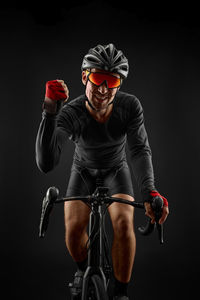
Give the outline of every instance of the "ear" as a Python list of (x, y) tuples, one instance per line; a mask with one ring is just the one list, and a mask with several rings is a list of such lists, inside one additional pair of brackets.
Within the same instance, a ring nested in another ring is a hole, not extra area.
[(87, 82), (87, 78), (86, 71), (82, 71), (82, 82), (85, 86)]

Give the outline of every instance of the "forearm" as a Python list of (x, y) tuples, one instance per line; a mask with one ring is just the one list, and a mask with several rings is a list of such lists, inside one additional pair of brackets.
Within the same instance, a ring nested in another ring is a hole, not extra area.
[(129, 131), (128, 138), (127, 136), (129, 148), (131, 160), (132, 162), (133, 172), (137, 182), (143, 201), (144, 201), (147, 193), (151, 190), (155, 189), (154, 182), (154, 174), (152, 162), (152, 154), (148, 139), (147, 133), (145, 128), (144, 125), (143, 120), (139, 125), (138, 127), (132, 128)]
[(131, 160), (132, 161), (133, 171), (135, 177), (140, 191), (142, 196), (143, 201), (145, 200), (146, 196), (151, 190), (155, 190), (155, 183), (153, 167), (151, 154), (147, 152), (143, 152), (143, 153), (133, 156)]
[(56, 127), (56, 115), (51, 115), (44, 112), (43, 113), (42, 118), (37, 135), (36, 142), (36, 162), (38, 167), (41, 171), (46, 173), (53, 169), (57, 164), (59, 160), (61, 152), (61, 142), (59, 138), (59, 131)]

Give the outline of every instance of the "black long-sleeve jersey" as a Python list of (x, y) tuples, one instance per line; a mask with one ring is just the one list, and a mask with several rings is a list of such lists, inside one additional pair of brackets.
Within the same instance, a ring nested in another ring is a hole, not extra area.
[(90, 168), (101, 169), (112, 168), (126, 159), (125, 144), (128, 143), (132, 168), (140, 190), (142, 194), (149, 190), (155, 189), (151, 152), (144, 124), (143, 110), (140, 101), (133, 95), (119, 91), (115, 95), (113, 108), (112, 112), (108, 120), (104, 123), (100, 123), (94, 119), (85, 106), (86, 96), (82, 95), (75, 99), (65, 104), (57, 115), (50, 115), (44, 111), (42, 115), (42, 120), (38, 132), (36, 142), (36, 161), (38, 166), (41, 171), (46, 172), (50, 171), (58, 164), (63, 144), (67, 139), (71, 139), (75, 144), (75, 150), (73, 160), (76, 164)]

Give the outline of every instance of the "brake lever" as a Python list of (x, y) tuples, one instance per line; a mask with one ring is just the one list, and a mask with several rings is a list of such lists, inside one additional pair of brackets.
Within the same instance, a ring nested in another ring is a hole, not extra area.
[(163, 232), (163, 224), (159, 224), (159, 219), (160, 219), (162, 215), (163, 199), (157, 196), (155, 197), (154, 197), (153, 201), (151, 204), (151, 206), (154, 212), (155, 216), (155, 222), (153, 225), (151, 222), (151, 218), (148, 219), (146, 226), (141, 226), (138, 228), (139, 232), (143, 235), (147, 235), (151, 234), (154, 230), (156, 228), (158, 232), (158, 237), (161, 245), (162, 244), (164, 243)]
[(157, 196), (156, 197), (155, 196), (151, 205), (152, 208), (154, 212), (155, 216), (155, 222), (158, 233), (158, 237), (160, 242), (160, 244), (162, 244), (164, 243), (163, 234), (163, 224), (159, 224), (159, 221), (162, 215), (163, 201), (163, 199), (161, 197)]
[(39, 227), (39, 237), (42, 238), (44, 237), (48, 227), (49, 221), (49, 217), (51, 212), (53, 208), (53, 206), (58, 197), (59, 194), (59, 190), (55, 187), (51, 187), (47, 190), (46, 195), (43, 200), (42, 206), (42, 210), (41, 215)]
[(155, 222), (158, 233), (158, 237), (160, 242), (160, 244), (163, 244), (164, 243), (163, 232), (163, 224), (159, 224), (159, 219), (160, 219), (162, 215), (162, 211), (161, 211), (157, 213), (155, 213)]

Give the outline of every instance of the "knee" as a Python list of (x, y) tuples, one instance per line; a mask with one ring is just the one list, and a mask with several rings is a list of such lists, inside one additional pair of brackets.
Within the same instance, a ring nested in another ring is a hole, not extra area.
[(133, 222), (133, 217), (132, 219), (125, 216), (120, 216), (115, 220), (113, 222), (113, 227), (114, 235), (118, 237), (119, 238), (123, 239), (128, 238), (134, 233)]
[(74, 239), (76, 240), (80, 238), (85, 231), (86, 233), (87, 227), (87, 223), (85, 222), (81, 222), (81, 220), (73, 219), (69, 220), (65, 220), (65, 235), (66, 239), (74, 240)]

